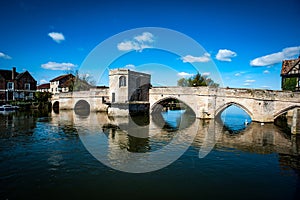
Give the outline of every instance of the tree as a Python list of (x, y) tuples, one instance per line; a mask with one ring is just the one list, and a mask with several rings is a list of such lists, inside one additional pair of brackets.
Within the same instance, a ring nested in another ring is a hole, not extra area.
[(216, 83), (211, 79), (206, 76), (204, 76), (199, 73), (198, 73), (192, 77), (188, 78), (182, 78), (177, 81), (177, 85), (179, 86), (186, 87), (206, 86), (217, 87), (220, 85)]
[(51, 100), (52, 94), (53, 93), (47, 92), (35, 92), (35, 99), (39, 102), (48, 102), (49, 100), (50, 98)]
[(177, 83), (178, 86), (187, 87), (188, 87), (188, 83), (187, 79), (183, 78), (182, 78), (178, 80)]
[(282, 89), (285, 90), (295, 91), (295, 90), (297, 83), (297, 78), (295, 77), (291, 77), (293, 78), (286, 78), (284, 79)]
[(74, 71), (70, 70), (69, 71), (65, 71), (67, 72), (65, 73), (72, 74), (76, 77), (71, 80), (70, 81), (69, 90), (72, 91), (80, 91), (89, 90), (91, 87), (96, 85), (96, 83), (90, 75), (86, 73), (79, 74), (79, 72), (78, 70)]

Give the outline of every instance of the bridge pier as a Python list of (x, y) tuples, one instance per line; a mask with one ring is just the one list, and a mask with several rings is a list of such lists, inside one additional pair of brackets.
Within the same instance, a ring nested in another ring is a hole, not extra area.
[(294, 134), (300, 134), (300, 109), (294, 109), (293, 112), (292, 122), (291, 129), (291, 133)]

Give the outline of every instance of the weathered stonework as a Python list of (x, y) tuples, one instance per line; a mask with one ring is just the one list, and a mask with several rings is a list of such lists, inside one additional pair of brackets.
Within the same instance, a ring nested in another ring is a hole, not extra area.
[(214, 88), (204, 87), (155, 87), (150, 90), (150, 102), (151, 112), (155, 112), (160, 102), (169, 98), (174, 98), (180, 100), (191, 108), (195, 113), (198, 118), (205, 118), (209, 119), (214, 118), (224, 110), (231, 105), (235, 105), (242, 108), (244, 110), (249, 114), (253, 121), (262, 122), (273, 122), (276, 117), (295, 107), (300, 107), (300, 93), (296, 93), (284, 91), (249, 89)]
[[(231, 105), (235, 105), (247, 112), (253, 121), (262, 122), (274, 122), (275, 118), (288, 111), (296, 108), (300, 108), (300, 93), (294, 92), (269, 90), (249, 89), (225, 88), (203, 87), (153, 87), (149, 89), (151, 76), (148, 74), (131, 71), (127, 69), (115, 69), (110, 71), (109, 76), (110, 83), (109, 88), (96, 88), (85, 91), (69, 93), (62, 93), (58, 95), (54, 95), (52, 99), (52, 103), (59, 102), (59, 109), (73, 109), (78, 101), (83, 100), (87, 102), (90, 106), (90, 111), (108, 111), (109, 114), (123, 116), (129, 114), (131, 108), (132, 112), (148, 111), (149, 107), (151, 113), (160, 112), (163, 108), (160, 103), (169, 99), (178, 100), (182, 102), (190, 108), (195, 113), (197, 118), (208, 119), (212, 119), (219, 115), (224, 110)], [(298, 116), (295, 122), (299, 122)]]

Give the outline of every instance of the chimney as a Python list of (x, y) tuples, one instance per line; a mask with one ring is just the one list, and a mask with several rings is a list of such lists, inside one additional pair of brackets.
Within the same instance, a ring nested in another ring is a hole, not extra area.
[(16, 72), (16, 67), (13, 67), (12, 70), (12, 80), (16, 79), (15, 78)]

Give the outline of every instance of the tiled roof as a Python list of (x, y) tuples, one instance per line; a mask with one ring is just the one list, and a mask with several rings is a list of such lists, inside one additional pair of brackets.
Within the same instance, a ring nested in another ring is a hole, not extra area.
[[(12, 70), (0, 70), (0, 76), (4, 78), (6, 80), (11, 80), (12, 78)], [(16, 72), (16, 76), (17, 76), (20, 74)]]
[(282, 63), (281, 75), (285, 75), (286, 74), (298, 63), (299, 63), (300, 59), (300, 56), (299, 58), (291, 60), (284, 60)]
[(55, 78), (49, 81), (51, 82), (58, 81), (69, 76), (75, 77), (71, 74), (65, 74), (67, 75), (62, 75)]
[(37, 89), (49, 89), (50, 87), (50, 83), (44, 83), (46, 84), (42, 84), (38, 86), (37, 85)]
[(60, 87), (69, 87), (73, 84), (74, 80), (74, 78), (70, 78), (63, 83), (58, 86)]
[(14, 78), (17, 79), (18, 79), (22, 77), (26, 72), (24, 72), (19, 74)]

